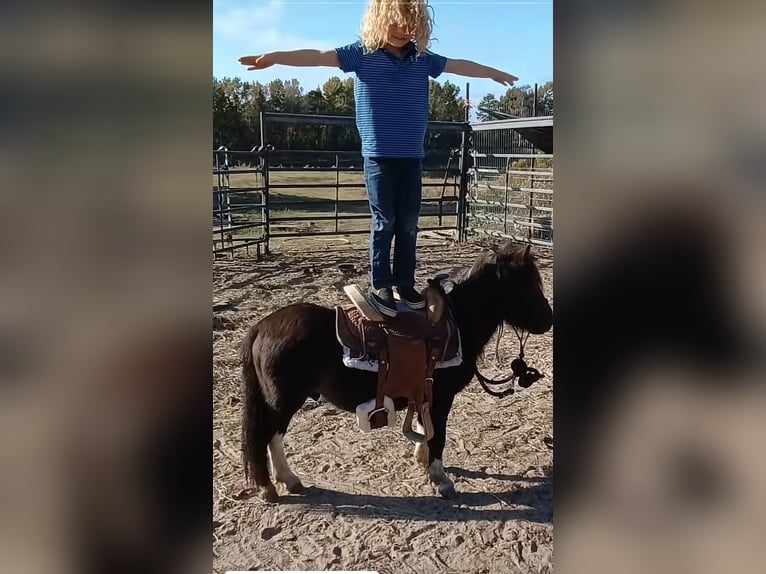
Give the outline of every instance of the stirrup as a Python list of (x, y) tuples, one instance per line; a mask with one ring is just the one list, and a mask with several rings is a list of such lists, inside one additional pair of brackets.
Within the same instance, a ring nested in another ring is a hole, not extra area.
[(411, 441), (419, 444), (426, 443), (433, 438), (434, 432), (429, 405), (425, 404), (422, 406), (418, 415), (418, 419), (425, 431), (423, 434), (419, 433), (412, 428), (412, 422), (415, 409), (412, 404), (409, 404), (402, 429), (404, 436)]
[(373, 431), (370, 422), (370, 417), (377, 412), (381, 412), (385, 411), (387, 415), (387, 422), (386, 426), (389, 428), (395, 428), (396, 424), (396, 416), (395, 405), (393, 401), (390, 397), (386, 396), (384, 399), (384, 406), (380, 409), (375, 408), (376, 402), (376, 398), (361, 404), (356, 407), (356, 419), (358, 428), (363, 432), (368, 433)]

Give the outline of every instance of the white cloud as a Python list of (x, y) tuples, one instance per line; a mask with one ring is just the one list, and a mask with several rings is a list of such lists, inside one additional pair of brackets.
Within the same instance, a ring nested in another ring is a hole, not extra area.
[(283, 33), (284, 4), (283, 0), (268, 0), (253, 6), (244, 7), (235, 5), (227, 6), (218, 0), (214, 12), (213, 28), (215, 44), (226, 44), (232, 47), (243, 48), (243, 53), (254, 54), (280, 50), (292, 50), (309, 48), (320, 49), (331, 49), (335, 47), (333, 44)]
[(313, 89), (333, 76), (345, 76), (339, 69), (323, 68), (302, 68), (277, 66), (258, 72), (247, 72), (238, 62), (239, 56), (254, 55), (275, 51), (311, 48), (316, 49), (331, 49), (341, 44), (331, 38), (319, 39), (310, 39), (290, 34), (290, 14), (281, 1), (265, 0), (258, 2), (247, 0), (245, 5), (241, 0), (215, 0), (214, 13), (213, 69), (215, 77), (240, 77), (248, 81), (258, 81), (265, 83), (278, 78), (283, 79), (297, 78), (306, 91)]
[[(231, 40), (248, 39), (258, 35), (260, 31), (275, 29), (281, 20), (283, 11), (283, 4), (279, 2), (269, 2), (250, 7), (233, 6), (229, 8), (224, 7), (214, 11), (213, 20), (213, 28), (214, 36)], [(217, 3), (216, 8), (221, 5)]]

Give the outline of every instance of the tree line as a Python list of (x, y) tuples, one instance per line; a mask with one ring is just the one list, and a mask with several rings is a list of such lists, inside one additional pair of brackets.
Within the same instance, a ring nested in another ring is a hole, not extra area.
[[(213, 77), (213, 149), (224, 146), (231, 150), (248, 150), (260, 144), (260, 111), (341, 116), (353, 116), (355, 112), (353, 78), (341, 79), (337, 77), (330, 78), (323, 86), (307, 91), (294, 79), (287, 81), (275, 80), (265, 84), (258, 82), (244, 82), (239, 78), (224, 78), (219, 80)], [(309, 125), (297, 123), (293, 124), (275, 124), (267, 126), (266, 141), (278, 149), (311, 150), (357, 151), (361, 145), (354, 125)], [(493, 94), (486, 95), (478, 104), (473, 103), (479, 121), (491, 120), (493, 116), (478, 107), (524, 117), (533, 116), (536, 108), (538, 115), (551, 115), (553, 111), (553, 83), (549, 82), (539, 87), (536, 95), (533, 87), (526, 85), (512, 87), (498, 98)], [(429, 119), (443, 121), (463, 121), (465, 117), (465, 101), (458, 86), (448, 81), (441, 83), (430, 80), (430, 106)], [(429, 134), (429, 147), (453, 148), (459, 143), (459, 133), (442, 137), (438, 134)]]

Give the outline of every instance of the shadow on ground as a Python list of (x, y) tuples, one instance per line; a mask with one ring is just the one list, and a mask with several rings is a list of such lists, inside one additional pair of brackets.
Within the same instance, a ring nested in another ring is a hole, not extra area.
[[(553, 515), (552, 477), (533, 478), (505, 475), (489, 475), (462, 470), (464, 477), (476, 477), (532, 483), (531, 485), (494, 492), (464, 492), (449, 500), (435, 496), (383, 496), (344, 493), (319, 487), (308, 487), (301, 495), (288, 495), (281, 498), (281, 505), (311, 506), (313, 510), (325, 511), (334, 515), (355, 516), (362, 518), (425, 521), (493, 521), (524, 520), (537, 523), (551, 523)], [(462, 476), (460, 469), (450, 469), (456, 477)]]

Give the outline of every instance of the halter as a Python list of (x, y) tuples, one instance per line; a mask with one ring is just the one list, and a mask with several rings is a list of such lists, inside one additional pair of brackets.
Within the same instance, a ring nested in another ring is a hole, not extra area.
[[(544, 376), (535, 368), (528, 367), (524, 359), (524, 346), (530, 334), (522, 330), (521, 335), (516, 327), (512, 326), (519, 341), (519, 354), (517, 358), (512, 361), (511, 366), (512, 371), (510, 375), (501, 379), (494, 380), (486, 377), (481, 374), (477, 366), (475, 366), (474, 373), (482, 387), (487, 393), (493, 396), (502, 398), (514, 394), (513, 384), (517, 378), (519, 386), (523, 388), (527, 388)], [(496, 343), (496, 358), (499, 363), (499, 343), (504, 331), (504, 324), (501, 323), (498, 333)], [(511, 382), (511, 386), (502, 391), (496, 391), (491, 389), (488, 385), (500, 385)]]
[[(494, 380), (486, 377), (480, 373), (478, 366), (474, 365), (474, 373), (482, 387), (488, 394), (501, 398), (514, 394), (515, 390), (513, 386), (516, 378), (520, 387), (527, 388), (545, 376), (536, 369), (529, 367), (524, 360), (524, 346), (530, 333), (522, 331), (521, 335), (517, 327), (511, 325), (519, 341), (519, 356), (510, 363), (512, 371), (510, 375), (501, 379)], [(444, 296), (449, 312), (453, 314), (452, 304), (442, 283), (448, 280), (448, 274), (439, 274), (433, 279), (428, 280), (428, 285), (439, 289)], [(496, 358), (499, 363), (499, 343), (504, 331), (504, 322), (501, 321), (496, 342)], [(511, 382), (511, 386), (502, 391), (491, 390), (488, 385), (501, 385)]]

